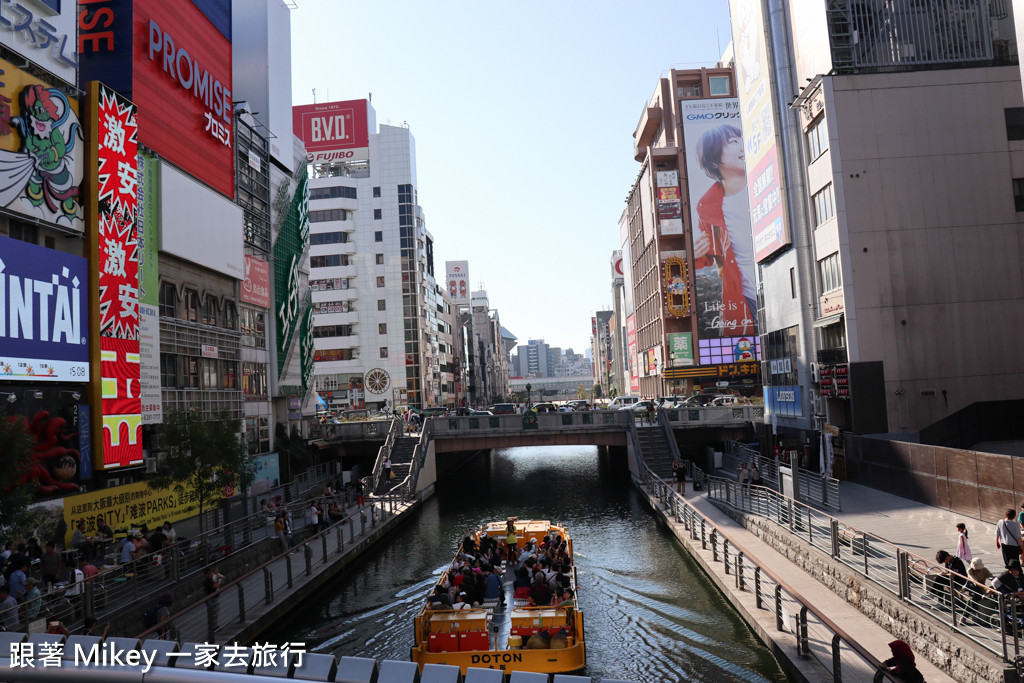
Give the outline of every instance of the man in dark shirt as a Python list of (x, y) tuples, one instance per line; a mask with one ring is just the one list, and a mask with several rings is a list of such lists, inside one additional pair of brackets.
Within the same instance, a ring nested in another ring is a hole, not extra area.
[(1005, 595), (1015, 596), (1019, 598), (1024, 598), (1024, 589), (1021, 584), (1021, 576), (1022, 568), (1019, 560), (1011, 560), (1006, 570), (993, 580), (992, 584), (994, 588)]
[(967, 580), (965, 567), (961, 559), (941, 549), (936, 555), (936, 561), (945, 566), (946, 569), (941, 576), (936, 577), (934, 581), (935, 591), (937, 596), (941, 602), (948, 605), (950, 598), (950, 584), (956, 592), (964, 587)]

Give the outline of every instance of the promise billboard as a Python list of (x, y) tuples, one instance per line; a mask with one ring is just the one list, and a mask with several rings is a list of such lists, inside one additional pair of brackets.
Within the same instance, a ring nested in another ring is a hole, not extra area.
[(744, 148), (738, 101), (734, 98), (681, 101), (690, 199), (695, 291), (698, 319), (698, 337), (705, 338), (756, 334), (756, 295), (754, 254), (748, 201)]
[(220, 26), (214, 21), (222, 18), (209, 2), (164, 2), (160, 0), (112, 0), (99, 6), (92, 4), (81, 12), (80, 29), (83, 48), (80, 71), (81, 81), (99, 80), (134, 101), (139, 109), (139, 142), (166, 160), (229, 198), (234, 198), (233, 115), (232, 90), (232, 55), (229, 24)]

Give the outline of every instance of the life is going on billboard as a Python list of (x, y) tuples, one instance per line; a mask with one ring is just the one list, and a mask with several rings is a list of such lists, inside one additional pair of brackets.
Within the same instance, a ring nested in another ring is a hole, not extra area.
[(293, 107), (293, 130), (303, 139), (309, 163), (327, 163), (333, 161), (354, 161), (368, 158), (369, 121), (367, 99), (297, 106)]
[(139, 107), (139, 142), (166, 160), (231, 199), (234, 195), (233, 117), (232, 90), (232, 57), (230, 12), (224, 17), (220, 1), (202, 0), (169, 3), (162, 0), (101, 0), (83, 5), (79, 18), (80, 56), (80, 85), (84, 90), (88, 81), (98, 80), (132, 100)]

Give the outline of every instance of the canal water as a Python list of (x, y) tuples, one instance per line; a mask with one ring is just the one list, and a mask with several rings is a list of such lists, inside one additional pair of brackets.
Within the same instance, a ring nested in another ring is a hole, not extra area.
[(546, 519), (567, 525), (573, 538), (579, 589), (578, 601), (584, 613), (588, 665), (582, 673), (595, 678), (620, 678), (638, 681), (788, 681), (779, 665), (675, 539), (657, 523), (631, 485), (624, 456), (599, 453), (593, 446), (502, 449), (476, 458), (438, 484), (437, 494), (425, 503), (414, 518), (393, 532), (393, 536), (369, 551), (345, 573), (267, 634), (269, 642), (305, 642), (308, 651), (406, 661), (413, 642), (412, 621), (467, 530), (484, 522), (516, 516), (522, 519)]

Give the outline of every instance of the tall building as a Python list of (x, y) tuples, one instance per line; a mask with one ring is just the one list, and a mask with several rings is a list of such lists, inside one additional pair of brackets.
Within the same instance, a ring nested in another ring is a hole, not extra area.
[(310, 193), (310, 278), (312, 291), (316, 389), (332, 410), (411, 405), (419, 408), (440, 405), (444, 389), (438, 325), (438, 307), (444, 308), (434, 277), (434, 246), (418, 202), (414, 139), (407, 126), (376, 125), (375, 111), (366, 99), (294, 107), (294, 125), (306, 143), (311, 170)]
[(593, 375), (597, 384), (601, 385), (602, 395), (607, 396), (614, 382), (613, 363), (612, 326), (614, 311), (597, 311), (592, 319), (592, 335), (591, 339), (593, 364)]
[(623, 394), (625, 389), (629, 386), (629, 367), (627, 358), (627, 347), (625, 321), (625, 287), (623, 250), (616, 250), (612, 252), (611, 263), (611, 276), (613, 309), (609, 324), (609, 339), (611, 346), (611, 374), (606, 385), (598, 380), (605, 396)]
[(816, 446), (819, 432), (889, 433), (922, 431), (978, 402), (1022, 397), (1022, 369), (1010, 347), (1024, 327), (1024, 290), (1016, 250), (1021, 241), (1024, 194), (1020, 120), (1024, 120), (1012, 12), (1006, 3), (969, 2), (944, 5), (897, 0), (876, 3), (731, 0), (741, 111), (746, 133), (754, 257), (762, 272), (762, 338), (767, 406), (781, 436)]
[(634, 157), (642, 167), (627, 197), (627, 207), (620, 226), (626, 286), (632, 293), (625, 297), (625, 332), (630, 371), (630, 392), (652, 397), (668, 394), (683, 394), (703, 387), (728, 385), (749, 394), (757, 393), (759, 380), (755, 274), (751, 252), (742, 137), (733, 71), (727, 62), (711, 68), (674, 70), (659, 80), (634, 132)]

